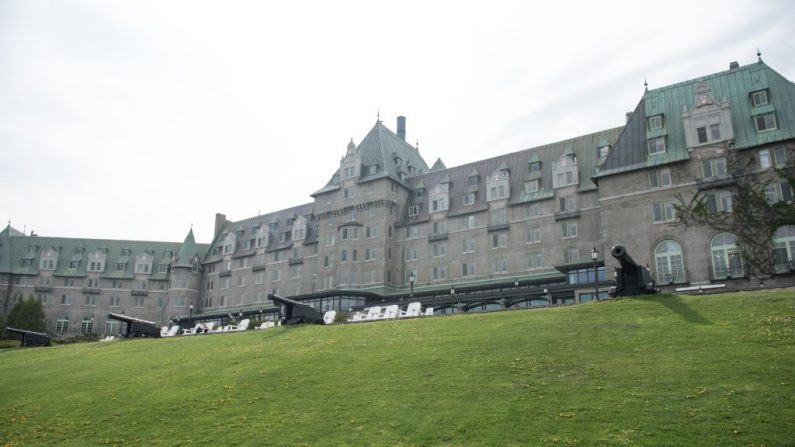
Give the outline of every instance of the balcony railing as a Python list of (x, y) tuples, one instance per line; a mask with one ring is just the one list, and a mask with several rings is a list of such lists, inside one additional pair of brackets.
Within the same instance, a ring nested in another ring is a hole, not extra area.
[(577, 218), (581, 215), (580, 214), (579, 210), (568, 210), (564, 211), (557, 211), (555, 214), (555, 221), (559, 221), (564, 220)]
[(148, 290), (144, 289), (134, 289), (131, 291), (131, 295), (136, 296), (147, 296), (148, 294)]
[(509, 223), (505, 222), (507, 223), (495, 224), (489, 225), (487, 228), (487, 232), (493, 232), (497, 231), (508, 230), (509, 228)]
[(230, 276), (231, 274), (231, 270), (224, 270), (220, 272), (219, 273), (219, 277), (223, 277)]
[(35, 291), (38, 292), (51, 292), (52, 290), (52, 286), (50, 285), (36, 285), (35, 287)]
[(444, 232), (440, 233), (434, 233), (429, 235), (428, 237), (428, 241), (430, 242), (449, 239), (448, 238), (448, 232)]
[(258, 271), (267, 269), (265, 264), (260, 264), (258, 265), (253, 265), (252, 267), (252, 271)]
[(83, 289), (83, 293), (86, 294), (99, 294), (100, 292), (100, 288), (98, 287), (84, 287)]
[(303, 257), (300, 257), (296, 258), (289, 258), (288, 263), (288, 265), (293, 265), (302, 264), (303, 262)]

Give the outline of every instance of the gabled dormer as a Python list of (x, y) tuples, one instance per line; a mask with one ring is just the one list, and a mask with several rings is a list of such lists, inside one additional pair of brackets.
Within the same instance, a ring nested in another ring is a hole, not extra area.
[(510, 171), (505, 163), (503, 162), (498, 169), (491, 173), (487, 178), (487, 201), (491, 201), (505, 199), (510, 196)]
[(444, 175), (436, 186), (429, 192), (429, 213), (441, 212), (449, 210), (451, 183), (449, 176)]
[(361, 173), (361, 156), (358, 149), (351, 139), (347, 147), (346, 153), (340, 162), (340, 180), (343, 181), (351, 179), (358, 179)]
[(96, 250), (88, 255), (88, 261), (87, 270), (90, 272), (103, 272), (105, 268), (106, 260), (106, 253), (100, 250)]
[(58, 262), (58, 251), (52, 248), (49, 248), (43, 252), (40, 258), (40, 264), (39, 269), (44, 270), (51, 271), (56, 270)]
[(292, 225), (292, 240), (295, 241), (303, 240), (306, 238), (308, 225), (308, 220), (306, 216), (302, 215), (295, 218)]
[(136, 256), (135, 261), (135, 274), (151, 274), (152, 270), (153, 257), (148, 253), (144, 253)]
[(682, 114), (686, 143), (688, 149), (734, 139), (734, 133), (731, 118), (731, 108), (726, 98), (719, 102), (712, 97), (711, 89), (706, 83), (702, 83), (697, 86), (693, 100), (693, 105), (689, 110), (685, 108)]
[(557, 161), (553, 162), (552, 170), (553, 180), (553, 188), (559, 188), (579, 184), (578, 164), (576, 155), (571, 148), (567, 148)]

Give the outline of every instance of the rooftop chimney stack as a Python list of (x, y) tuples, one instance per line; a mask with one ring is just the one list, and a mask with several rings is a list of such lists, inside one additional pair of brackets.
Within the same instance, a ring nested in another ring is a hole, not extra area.
[(732, 70), (739, 68), (739, 63), (736, 61), (732, 61), (731, 63), (730, 61), (729, 69)]
[(406, 120), (405, 116), (398, 116), (397, 119), (397, 130), (396, 134), (401, 140), (405, 141), (406, 133)]

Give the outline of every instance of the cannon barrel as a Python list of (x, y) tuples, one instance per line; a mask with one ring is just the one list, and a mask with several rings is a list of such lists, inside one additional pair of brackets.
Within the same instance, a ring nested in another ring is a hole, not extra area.
[(271, 293), (267, 295), (273, 302), (280, 305), (284, 310), (283, 314), (280, 312), (282, 322), (286, 324), (294, 324), (309, 323), (324, 324), (323, 315), (312, 307), (303, 303)]
[(650, 272), (647, 268), (636, 263), (629, 255), (625, 247), (621, 245), (615, 245), (611, 251), (611, 255), (619, 262), (621, 266), (616, 272), (616, 294), (621, 295), (636, 295), (650, 293), (656, 293), (653, 279)]
[(621, 245), (615, 245), (611, 251), (611, 255), (618, 260), (624, 270), (628, 270), (637, 268), (639, 266), (629, 255), (625, 247)]
[(10, 327), (6, 327), (6, 332), (21, 335), (21, 344), (24, 346), (51, 346), (51, 339), (48, 334), (32, 331)]

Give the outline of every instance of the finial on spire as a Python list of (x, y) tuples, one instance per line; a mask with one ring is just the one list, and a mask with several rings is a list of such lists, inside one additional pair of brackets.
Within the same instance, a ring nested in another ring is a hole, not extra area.
[(762, 62), (761, 53), (760, 48), (759, 50), (759, 46), (757, 49), (757, 53), (758, 61), (761, 62)]
[(417, 139), (415, 143), (415, 148), (418, 152), (419, 148), (419, 140)]
[(380, 119), (380, 108), (378, 108), (377, 113), (377, 122), (378, 122), (382, 121)]
[(644, 77), (644, 87), (645, 91), (648, 91), (648, 84), (647, 79), (648, 78)]

